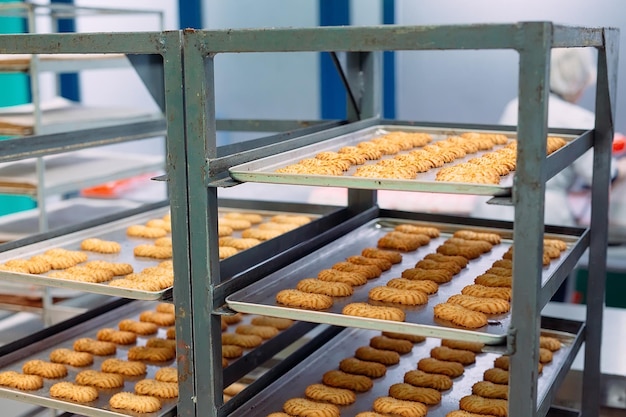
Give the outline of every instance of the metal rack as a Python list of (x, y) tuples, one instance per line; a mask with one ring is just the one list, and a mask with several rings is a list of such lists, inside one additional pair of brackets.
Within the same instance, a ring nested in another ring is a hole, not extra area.
[[(593, 326), (582, 326), (572, 349), (572, 356), (585, 340), (584, 415), (596, 415), (599, 405), (599, 362), (604, 288), (610, 151), (613, 125), (618, 31), (614, 29), (570, 28), (542, 21), (516, 24), (419, 27), (332, 27), (305, 29), (276, 29), (80, 35), (80, 42), (72, 35), (54, 34), (1, 37), (1, 53), (109, 53), (144, 54), (157, 59), (162, 67), (167, 127), (167, 180), (169, 186), (176, 282), (172, 291), (177, 313), (176, 326), (180, 388), (178, 415), (228, 415), (299, 361), (340, 330), (331, 328), (321, 338), (285, 361), (228, 403), (222, 404), (222, 389), (227, 379), (221, 369), (221, 347), (212, 341), (220, 339), (220, 314), (227, 314), (226, 297), (386, 213), (376, 207), (376, 190), (350, 188), (348, 205), (329, 217), (330, 223), (306, 229), (298, 235), (280, 241), (241, 266), (219, 262), (217, 250), (217, 187), (237, 185), (228, 173), (231, 167), (320, 142), (372, 123), (388, 123), (377, 119), (379, 113), (381, 50), (512, 49), (520, 53), (520, 103), (518, 137), (525, 138), (519, 142), (517, 171), (510, 195), (500, 196), (516, 206), (515, 222), (498, 224), (511, 230), (517, 251), (524, 253), (526, 262), (514, 264), (514, 276), (526, 278), (515, 280), (510, 326), (506, 332), (506, 348), (512, 357), (509, 407), (511, 416), (542, 416), (547, 413), (556, 390), (573, 358), (566, 359), (539, 402), (536, 368), (526, 364), (537, 362), (540, 312), (567, 275), (586, 246), (590, 248), (590, 286), (588, 290), (587, 322), (593, 322)], [(218, 148), (216, 142), (217, 121), (215, 117), (214, 60), (217, 53), (288, 52), (347, 51), (347, 83), (354, 91), (359, 108), (349, 107), (347, 122), (292, 134), (286, 133), (251, 141), (234, 148)], [(548, 159), (535, 155), (545, 155), (546, 121), (550, 48), (573, 46), (595, 47), (599, 50), (595, 130), (578, 133), (567, 151)], [(594, 187), (591, 228), (583, 231), (576, 247), (553, 275), (542, 280), (541, 263), (545, 182), (592, 146), (595, 150)], [(48, 144), (25, 142), (32, 152), (55, 152)], [(68, 143), (81, 147), (93, 145), (98, 141), (89, 139), (86, 144)], [(481, 225), (469, 219), (457, 219), (462, 224)], [(10, 154), (15, 155), (20, 148), (16, 143)], [(58, 138), (59, 145), (69, 138)]]

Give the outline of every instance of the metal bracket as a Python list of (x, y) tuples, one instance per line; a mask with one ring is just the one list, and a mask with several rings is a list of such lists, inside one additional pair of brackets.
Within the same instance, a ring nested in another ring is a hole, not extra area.
[(231, 309), (226, 305), (224, 305), (215, 309), (214, 310), (212, 314), (213, 314), (221, 316), (231, 316), (237, 314), (237, 312)]
[(208, 187), (215, 188), (227, 188), (242, 184), (242, 182), (236, 180), (230, 177), (226, 177), (226, 178), (221, 179), (210, 182), (209, 181)]
[(507, 346), (506, 353), (507, 355), (511, 355), (515, 353), (516, 349), (516, 342), (517, 330), (510, 326), (507, 332)]

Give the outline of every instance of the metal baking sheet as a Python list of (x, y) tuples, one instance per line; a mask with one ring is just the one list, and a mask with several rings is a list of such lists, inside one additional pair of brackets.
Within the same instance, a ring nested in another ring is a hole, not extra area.
[[(376, 331), (357, 329), (346, 329), (297, 366), (233, 412), (230, 417), (242, 417), (251, 415), (264, 416), (274, 412), (282, 411), (282, 404), (290, 398), (303, 397), (307, 385), (321, 383), (323, 374), (328, 371), (339, 368), (339, 363), (342, 359), (353, 356), (356, 349), (361, 346), (367, 346), (371, 338), (381, 333)], [(403, 382), (404, 374), (408, 371), (417, 369), (417, 363), (421, 358), (430, 357), (431, 348), (441, 345), (439, 339), (429, 338), (424, 342), (415, 345), (410, 353), (403, 355), (399, 364), (387, 367), (387, 372), (385, 376), (373, 380), (374, 384), (372, 389), (363, 393), (357, 393), (357, 401), (351, 405), (339, 407), (343, 417), (352, 417), (360, 412), (372, 410), (372, 404), (376, 398), (388, 395), (388, 389), (393, 384)], [(453, 379), (453, 386), (450, 390), (442, 392), (442, 400), (440, 404), (429, 407), (428, 417), (443, 417), (451, 411), (458, 409), (459, 399), (472, 393), (472, 384), (482, 380), (484, 371), (492, 367), (494, 359), (501, 353), (481, 353), (476, 356), (476, 363), (465, 367), (464, 375)], [(542, 330), (542, 334), (557, 337), (562, 343), (562, 348), (554, 353), (552, 362), (544, 365), (543, 371), (538, 380), (538, 400), (542, 401), (569, 355), (575, 336), (567, 333)]]
[[(166, 327), (160, 327), (157, 334), (146, 336), (138, 336), (136, 344), (132, 345), (117, 345), (117, 351), (115, 356), (95, 356), (93, 365), (86, 367), (77, 367), (67, 366), (68, 374), (65, 378), (53, 379), (44, 379), (44, 385), (41, 389), (33, 391), (24, 391), (0, 386), (0, 397), (12, 399), (49, 408), (53, 408), (86, 416), (101, 417), (160, 417), (173, 415), (178, 399), (162, 399), (162, 408), (158, 412), (150, 413), (138, 413), (110, 408), (108, 402), (111, 396), (120, 391), (134, 392), (134, 386), (137, 381), (147, 378), (153, 378), (157, 370), (163, 367), (176, 367), (176, 359), (166, 362), (146, 362), (148, 374), (136, 377), (124, 377), (125, 383), (122, 388), (112, 389), (98, 389), (99, 398), (92, 403), (84, 404), (57, 399), (49, 396), (49, 388), (55, 383), (62, 381), (68, 381), (73, 382), (77, 373), (86, 369), (100, 370), (101, 363), (106, 359), (114, 357), (126, 360), (129, 347), (144, 345), (149, 338), (157, 337), (166, 339)], [(21, 372), (21, 368), (24, 362), (34, 359), (49, 361), (49, 355), (52, 350), (59, 348), (67, 348), (72, 349), (74, 340), (84, 337), (95, 338), (98, 330), (106, 327), (116, 328), (119, 321), (126, 318), (138, 320), (138, 315), (144, 310), (154, 310), (156, 303), (152, 302), (143, 301), (123, 306), (123, 312), (115, 314), (107, 314), (107, 318), (103, 320), (94, 319), (91, 324), (86, 325), (90, 329), (77, 332), (70, 330), (55, 337), (62, 339), (56, 343), (48, 343), (44, 340), (29, 346), (31, 353), (0, 369), (0, 371), (7, 371), (11, 370)]]
[[(155, 266), (163, 260), (152, 260), (148, 258), (138, 258), (134, 256), (133, 251), (134, 247), (141, 244), (153, 243), (155, 239), (149, 239), (126, 236), (126, 227), (136, 224), (145, 224), (148, 220), (162, 218), (170, 209), (165, 207), (139, 214), (117, 221), (62, 236), (0, 253), (0, 264), (12, 259), (25, 259), (35, 255), (40, 254), (51, 248), (60, 247), (71, 250), (80, 250), (80, 242), (87, 238), (95, 237), (119, 242), (122, 247), (121, 252), (117, 254), (103, 254), (88, 252), (90, 260), (104, 260), (112, 262), (121, 262), (131, 264), (136, 272), (148, 267)], [(110, 286), (106, 283), (88, 283), (48, 277), (48, 273), (39, 275), (0, 271), (0, 280), (24, 284), (47, 286), (140, 300), (156, 300), (168, 298), (172, 287), (159, 291), (149, 291), (121, 288)], [(256, 213), (264, 216), (264, 221), (268, 221), (271, 216), (281, 214), (301, 214), (314, 219), (321, 216), (316, 214), (303, 213), (292, 213), (275, 211), (220, 208), (218, 213), (234, 212), (241, 212)], [(232, 236), (241, 237), (241, 232), (235, 231)], [(245, 251), (240, 251), (236, 256)]]
[[(378, 125), (359, 130), (317, 143), (236, 166), (229, 170), (231, 177), (239, 181), (339, 187), (345, 187), (361, 189), (384, 189), (388, 190), (457, 193), (497, 196), (510, 195), (513, 182), (513, 174), (502, 177), (500, 184), (479, 184), (435, 181), (435, 176), (439, 169), (435, 168), (423, 173), (418, 173), (415, 180), (362, 178), (352, 176), (357, 167), (352, 167), (342, 176), (285, 174), (274, 172), (279, 168), (296, 163), (305, 158), (311, 158), (322, 151), (336, 151), (345, 146), (353, 146), (362, 141), (366, 141), (386, 133), (397, 131), (430, 133), (433, 137), (433, 141), (442, 140), (449, 136), (470, 132), (487, 132), (478, 130), (389, 125)], [(479, 152), (457, 160), (444, 166), (461, 163), (485, 153)], [(514, 140), (516, 134), (505, 131), (491, 131), (488, 133), (500, 133)], [(568, 141), (574, 137), (564, 135), (559, 135)], [(366, 164), (375, 164), (377, 161), (367, 161)], [(494, 150), (503, 147), (499, 144)], [(386, 156), (383, 158), (393, 158), (393, 156)]]
[[(440, 285), (438, 293), (430, 296), (426, 306), (401, 306), (397, 304), (387, 304), (403, 309), (406, 314), (405, 322), (389, 321), (342, 315), (341, 310), (346, 304), (356, 302), (368, 302), (368, 291), (375, 286), (383, 286), (392, 278), (400, 277), (403, 270), (414, 267), (415, 263), (431, 253), (457, 230), (467, 226), (432, 222), (424, 222), (385, 218), (373, 220), (318, 250), (286, 267), (227, 297), (226, 301), (230, 308), (237, 311), (350, 327), (391, 331), (444, 338), (478, 341), (490, 344), (499, 344), (504, 342), (510, 322), (510, 313), (489, 316), (489, 325), (477, 330), (468, 330), (434, 318), (433, 307), (437, 304), (444, 302), (452, 295), (460, 293), (463, 287), (473, 283), (474, 278), (490, 268), (494, 261), (501, 258), (503, 254), (512, 244), (512, 231), (508, 229), (481, 228), (498, 233), (503, 237), (502, 243), (496, 246), (488, 253), (472, 261), (448, 283)], [(379, 238), (401, 223), (429, 225), (440, 229), (442, 235), (416, 251), (403, 254), (403, 261), (382, 274), (379, 278), (369, 280), (366, 284), (355, 288), (354, 294), (348, 297), (335, 297), (333, 306), (324, 312), (292, 308), (276, 304), (275, 294), (283, 289), (296, 287), (298, 281), (308, 277), (316, 277), (318, 272), (353, 255), (358, 255), (365, 247), (375, 247)], [(543, 268), (543, 281), (547, 281), (567, 254), (563, 253), (560, 259), (554, 261), (547, 267)], [(546, 235), (566, 240), (570, 248), (577, 239), (571, 236), (559, 235)], [(386, 305), (370, 301), (373, 304)]]

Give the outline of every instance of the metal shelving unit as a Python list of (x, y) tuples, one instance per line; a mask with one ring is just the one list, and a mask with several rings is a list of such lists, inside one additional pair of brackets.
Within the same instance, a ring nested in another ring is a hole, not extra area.
[[(617, 29), (564, 27), (543, 21), (513, 24), (418, 27), (333, 27), (302, 29), (275, 29), (107, 34), (82, 34), (78, 43), (72, 34), (9, 36), (0, 37), (0, 53), (108, 53), (141, 54), (156, 58), (162, 67), (167, 129), (167, 169), (173, 236), (175, 284), (172, 292), (176, 310), (177, 355), (180, 380), (177, 413), (182, 416), (228, 415), (278, 379), (341, 330), (331, 326), (303, 348), (287, 358), (227, 404), (223, 403), (222, 388), (233, 379), (222, 371), (220, 338), (220, 315), (230, 313), (225, 303), (228, 296), (312, 253), (375, 218), (391, 214), (376, 207), (376, 189), (350, 188), (347, 206), (327, 216), (326, 222), (314, 225), (276, 242), (241, 265), (219, 261), (217, 247), (217, 187), (238, 185), (228, 172), (233, 167), (321, 142), (375, 123), (394, 123), (379, 119), (381, 50), (512, 49), (519, 52), (520, 111), (519, 116), (517, 172), (509, 195), (499, 196), (517, 207), (514, 223), (489, 222), (458, 218), (453, 221), (471, 226), (497, 225), (511, 230), (516, 252), (524, 254), (524, 261), (514, 264), (514, 281), (512, 311), (503, 349), (511, 354), (509, 416), (573, 415), (561, 410), (549, 411), (555, 391), (584, 340), (585, 344), (584, 415), (595, 416), (599, 407), (599, 363), (605, 271), (609, 169), (616, 81)], [(323, 128), (275, 135), (227, 148), (216, 147), (217, 122), (215, 117), (214, 58), (220, 53), (272, 52), (296, 52), (346, 51), (348, 84), (354, 91), (358, 107), (349, 107), (348, 121)], [(567, 149), (550, 158), (536, 156), (546, 154), (546, 123), (550, 48), (574, 46), (596, 47), (599, 51), (595, 130), (577, 133)], [(541, 264), (545, 181), (593, 146), (595, 153), (592, 226), (580, 233), (575, 247), (552, 275), (543, 278)], [(587, 321), (594, 326), (579, 325), (574, 332), (577, 336), (562, 365), (538, 395), (537, 368), (528, 364), (537, 362), (541, 310), (588, 246), (590, 257)], [(30, 150), (44, 154), (55, 149), (32, 141)], [(407, 219), (417, 219), (418, 213), (402, 213)], [(260, 364), (260, 359), (246, 364), (251, 369)], [(17, 143), (10, 154), (19, 154)]]

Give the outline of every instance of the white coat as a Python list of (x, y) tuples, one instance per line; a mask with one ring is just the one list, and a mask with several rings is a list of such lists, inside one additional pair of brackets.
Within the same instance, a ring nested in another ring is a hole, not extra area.
[[(570, 226), (576, 225), (576, 220), (570, 208), (567, 197), (568, 191), (577, 180), (584, 185), (591, 185), (593, 169), (593, 149), (584, 154), (572, 164), (549, 180), (546, 184), (545, 207), (545, 217), (544, 222), (548, 224)], [(595, 119), (594, 113), (579, 106), (566, 101), (554, 94), (550, 94), (548, 106), (548, 128), (558, 128), (581, 129), (594, 129)], [(476, 217), (491, 219), (507, 220), (512, 221), (514, 217), (514, 211), (512, 207), (486, 204), (487, 199), (479, 198), (474, 208), (472, 215)], [(501, 125), (517, 125), (518, 107), (518, 99), (513, 99), (505, 108), (500, 120)], [(613, 168), (612, 177), (616, 173)]]

